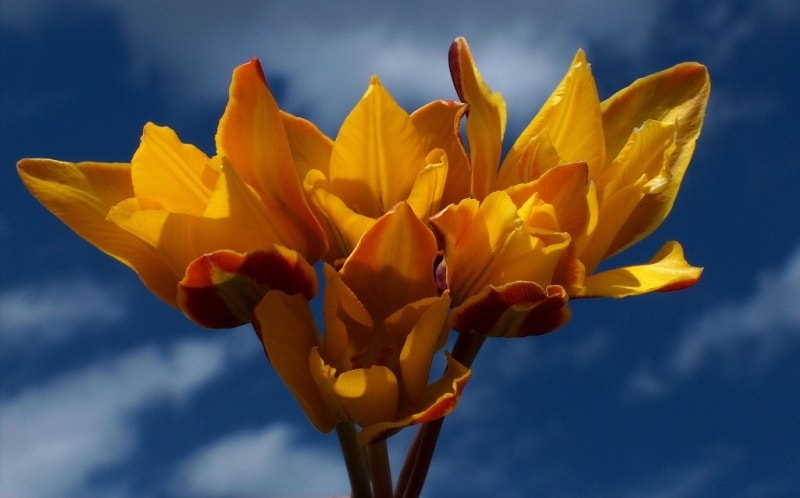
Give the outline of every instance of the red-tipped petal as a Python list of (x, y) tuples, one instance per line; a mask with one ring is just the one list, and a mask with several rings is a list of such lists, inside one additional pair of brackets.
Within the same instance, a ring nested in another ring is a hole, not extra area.
[(551, 285), (544, 288), (535, 282), (519, 281), (498, 287), (494, 286), (487, 287), (479, 294), (470, 298), (463, 304), (454, 310), (451, 316), (451, 327), (460, 332), (495, 337), (521, 337), (533, 335), (539, 335), (553, 331), (566, 323), (571, 317), (567, 294), (563, 286)]
[(211, 328), (228, 328), (250, 322), (252, 310), (269, 290), (276, 289), (291, 295), (301, 293), (309, 300), (317, 293), (317, 282), (314, 270), (297, 252), (278, 246), (272, 248), (245, 253), (223, 250), (204, 255), (194, 260), (187, 268), (185, 276), (178, 286), (178, 298), (179, 306), (189, 318), (203, 326)]

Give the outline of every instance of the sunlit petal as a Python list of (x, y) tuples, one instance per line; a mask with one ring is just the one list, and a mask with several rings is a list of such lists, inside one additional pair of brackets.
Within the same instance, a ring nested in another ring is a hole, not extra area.
[(576, 293), (577, 297), (613, 297), (618, 298), (658, 291), (669, 291), (682, 289), (695, 284), (699, 279), (702, 273), (702, 268), (693, 267), (687, 263), (684, 257), (682, 247), (675, 241), (666, 244), (647, 264), (620, 268), (599, 273), (586, 278), (585, 287)]
[(131, 168), (129, 164), (84, 162), (72, 163), (43, 159), (24, 159), (18, 163), (18, 172), (25, 186), (43, 205), (79, 235), (103, 251), (134, 270), (149, 289), (167, 303), (176, 306), (176, 283), (181, 277), (182, 270), (176, 272), (156, 248), (107, 219), (107, 215), (112, 206), (134, 196), (131, 178)]
[[(579, 49), (566, 75), (534, 118), (520, 135), (506, 157), (501, 168), (515, 167), (523, 153), (530, 147), (529, 141), (545, 131), (562, 162), (582, 161), (587, 163), (591, 178), (596, 177), (604, 168), (606, 154), (601, 111), (596, 86), (584, 52)], [(527, 181), (535, 179), (530, 177)]]
[(500, 93), (493, 92), (484, 82), (475, 64), (466, 40), (458, 37), (450, 46), (449, 59), (450, 70), (454, 85), (460, 99), (468, 105), (468, 118), (466, 126), (472, 172), (472, 196), (481, 200), (493, 190), (502, 151), (502, 143), (507, 120), (506, 104)]
[(340, 373), (333, 385), (333, 390), (339, 397), (341, 403), (351, 419), (360, 426), (365, 427), (382, 421), (395, 419), (398, 405), (399, 388), (397, 378), (392, 370), (383, 366), (372, 366), (372, 367), (356, 369)]
[(445, 295), (441, 297), (429, 298), (427, 308), (417, 319), (406, 339), (399, 357), (400, 369), (404, 393), (408, 399), (413, 402), (419, 399), (427, 385), (434, 353), (440, 349), (447, 337), (448, 327), (447, 316), (450, 303), (449, 296)]

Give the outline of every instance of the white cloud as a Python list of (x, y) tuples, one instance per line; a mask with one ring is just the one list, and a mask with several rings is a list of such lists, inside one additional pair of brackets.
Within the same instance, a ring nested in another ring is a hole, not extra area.
[(765, 271), (758, 280), (749, 298), (741, 302), (725, 303), (707, 311), (686, 327), (674, 349), (666, 360), (662, 371), (655, 371), (651, 366), (645, 365), (634, 374), (629, 385), (631, 392), (654, 397), (668, 392), (673, 383), (691, 376), (710, 363), (719, 366), (722, 371), (746, 371), (740, 367), (763, 368), (800, 345), (800, 246), (791, 255), (783, 267), (776, 271)]
[[(447, 68), (447, 50), (454, 36), (465, 35), (469, 40), (488, 84), (508, 98), (511, 122), (529, 119), (566, 70), (576, 49), (590, 42), (601, 42), (606, 50), (634, 58), (641, 56), (661, 10), (661, 0), (592, 2), (584, 0), (566, 0), (561, 2), (508, 0), (489, 7), (478, 1), (375, 3), (355, 1), (328, 3), (309, 2), (186, 2), (178, 0), (152, 0), (133, 3), (123, 0), (72, 0), (71, 4), (103, 8), (118, 14), (133, 55), (132, 76), (146, 74), (151, 67), (166, 75), (176, 101), (191, 99), (217, 103), (224, 99), (233, 66), (258, 55), (267, 69), (289, 79), (287, 108), (300, 107), (311, 110), (326, 131), (332, 134), (366, 87), (370, 75), (377, 72), (391, 92), (402, 99), (454, 98)], [(54, 3), (43, 0), (32, 0), (0, 11), (0, 24), (21, 29), (52, 11)]]
[[(182, 463), (173, 480), (172, 487), (182, 495), (201, 496), (320, 496), (344, 495), (350, 488), (340, 452), (324, 447), (305, 444), (298, 440), (296, 432), (289, 426), (278, 423), (258, 430), (244, 431), (227, 437), (200, 450)], [(332, 434), (326, 437), (336, 438)]]
[(66, 339), (72, 334), (81, 330), (85, 327), (104, 327), (122, 321), (127, 312), (124, 302), (125, 293), (120, 286), (102, 284), (86, 279), (79, 279), (72, 281), (52, 281), (47, 283), (27, 284), (0, 292), (0, 339), (6, 348), (16, 348), (31, 345), (51, 344)]
[(24, 389), (2, 401), (0, 417), (0, 496), (77, 496), (94, 494), (84, 487), (93, 473), (131, 457), (138, 443), (138, 436), (130, 418), (139, 410), (157, 401), (183, 402), (199, 388), (224, 371), (227, 364), (240, 355), (237, 338), (231, 332), (225, 339), (203, 340), (184, 340), (167, 349), (146, 346), (118, 357), (98, 361), (81, 369)]

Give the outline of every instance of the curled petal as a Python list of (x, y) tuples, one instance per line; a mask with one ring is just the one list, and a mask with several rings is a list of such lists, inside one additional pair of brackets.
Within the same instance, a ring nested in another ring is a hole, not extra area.
[(699, 279), (702, 273), (702, 268), (690, 266), (684, 257), (683, 250), (679, 243), (672, 241), (664, 245), (654, 257), (646, 265), (631, 266), (605, 271), (586, 278), (584, 287), (571, 294), (575, 297), (613, 297), (618, 298), (658, 291), (668, 291), (679, 290), (694, 285)]
[[(319, 337), (308, 302), (302, 294), (289, 295), (279, 291), (272, 291), (267, 293), (255, 309), (253, 322), (255, 330), (263, 345), (266, 354), (276, 371), (292, 392), (302, 408), (315, 427), (322, 432), (330, 432), (340, 420), (330, 401), (325, 399), (314, 376), (314, 363), (311, 359), (319, 343)], [(316, 366), (318, 371), (321, 362), (317, 362)]]
[(471, 371), (453, 358), (446, 352), (447, 367), (444, 375), (436, 382), (428, 386), (415, 404), (405, 408), (397, 419), (373, 424), (364, 428), (357, 436), (357, 441), (361, 444), (366, 444), (378, 441), (392, 435), (400, 429), (409, 425), (428, 422), (441, 418), (451, 413), (455, 408), (466, 384), (470, 377)]
[(445, 152), (448, 163), (447, 177), (442, 198), (442, 205), (458, 202), (470, 195), (470, 167), (468, 158), (461, 139), (459, 128), (461, 119), (467, 108), (465, 104), (452, 101), (437, 100), (425, 105), (412, 113), (411, 118), (420, 135), (423, 151), (430, 151), (436, 148), (441, 149)]
[(439, 209), (448, 174), (448, 166), (447, 157), (441, 149), (435, 149), (426, 157), (427, 165), (418, 175), (406, 201), (419, 219), (426, 220)]
[(253, 251), (245, 254), (223, 250), (201, 256), (190, 264), (178, 286), (178, 305), (195, 322), (206, 327), (215, 328), (235, 327), (251, 321), (253, 309), (270, 289), (280, 290), (290, 295), (300, 293), (310, 300), (317, 293), (317, 283), (315, 271), (298, 253), (280, 246), (274, 246), (268, 249)]
[(305, 119), (295, 116), (284, 111), (280, 111), (280, 113), (290, 148), (296, 174), (300, 181), (304, 179), (309, 171), (316, 168), (327, 175), (333, 145), (333, 141), (325, 135), (311, 122)]
[(471, 297), (460, 306), (454, 309), (451, 315), (451, 327), (459, 332), (494, 337), (520, 337), (543, 334), (554, 330), (565, 324), (571, 316), (568, 304), (568, 295), (563, 287), (555, 285), (543, 287), (534, 282), (515, 282), (499, 287), (493, 286), (485, 288), (482, 292)]
[(505, 131), (507, 117), (506, 104), (500, 93), (493, 92), (484, 82), (474, 62), (469, 46), (464, 38), (458, 37), (451, 45), (449, 53), (449, 61), (451, 76), (456, 90), (460, 99), (469, 105), (466, 128), (470, 154), (470, 162), (472, 169), (472, 197), (481, 200), (494, 189), (495, 180), (502, 150), (502, 142)]

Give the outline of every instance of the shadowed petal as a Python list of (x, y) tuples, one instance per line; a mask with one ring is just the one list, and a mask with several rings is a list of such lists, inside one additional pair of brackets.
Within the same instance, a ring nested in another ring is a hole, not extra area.
[(302, 293), (309, 301), (317, 293), (317, 283), (315, 271), (297, 252), (278, 246), (243, 254), (225, 250), (207, 254), (195, 260), (188, 266), (185, 277), (178, 284), (178, 303), (182, 310), (195, 322), (210, 328), (234, 327), (251, 321), (253, 309), (268, 291), (274, 289), (290, 294)]
[(312, 372), (312, 355), (319, 343), (319, 337), (307, 299), (302, 294), (288, 295), (279, 291), (271, 291), (266, 294), (255, 310), (253, 323), (257, 334), (262, 342), (266, 354), (276, 371), (292, 392), (302, 408), (315, 427), (323, 432), (330, 432), (339, 421), (334, 411), (324, 399), (318, 388)]
[(513, 282), (502, 286), (485, 287), (481, 292), (471, 297), (452, 312), (451, 319), (451, 327), (459, 332), (494, 337), (520, 337), (543, 334), (554, 330), (566, 323), (571, 315), (568, 305), (568, 295), (562, 286), (550, 285), (545, 288), (534, 282)]

